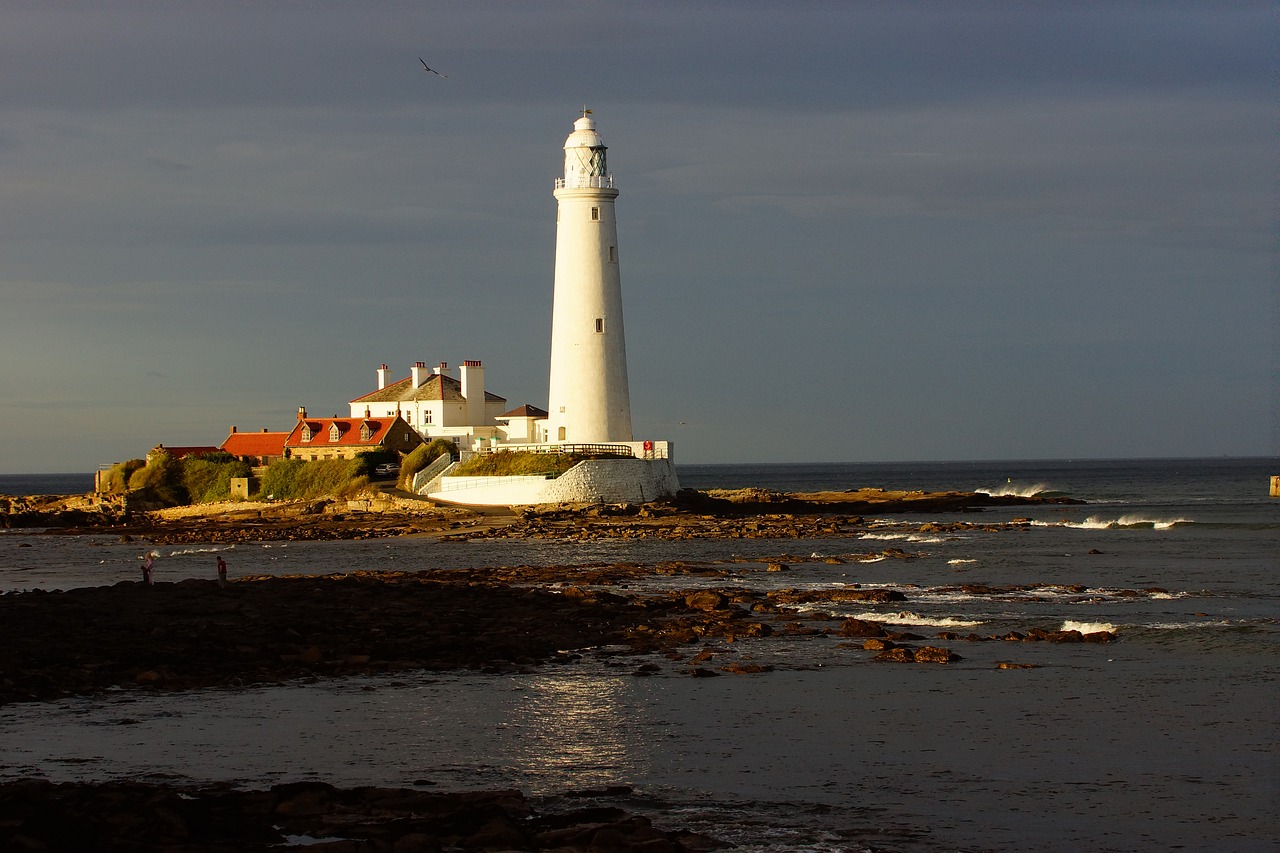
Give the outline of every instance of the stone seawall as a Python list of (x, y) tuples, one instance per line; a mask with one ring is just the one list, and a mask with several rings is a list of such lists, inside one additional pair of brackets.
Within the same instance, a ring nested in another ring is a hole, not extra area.
[(674, 496), (680, 488), (674, 465), (667, 459), (598, 459), (584, 461), (548, 484), (542, 493), (542, 503), (643, 503)]

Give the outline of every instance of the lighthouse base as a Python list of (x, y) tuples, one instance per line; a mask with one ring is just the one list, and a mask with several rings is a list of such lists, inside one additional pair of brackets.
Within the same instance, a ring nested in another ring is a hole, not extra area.
[(668, 458), (653, 459), (603, 459), (585, 460), (555, 479), (523, 476), (500, 477), (441, 477), (437, 489), (428, 494), (430, 498), (457, 504), (481, 506), (510, 506), (565, 503), (646, 503), (672, 497), (681, 489), (673, 462)]

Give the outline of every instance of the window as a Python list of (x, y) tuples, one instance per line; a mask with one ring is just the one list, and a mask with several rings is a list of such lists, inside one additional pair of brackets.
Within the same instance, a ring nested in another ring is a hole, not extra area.
[(433, 424), (433, 419), (432, 412), (428, 410), (421, 413), (421, 422), (424, 424)]
[(304, 425), (301, 435), (303, 441), (308, 442), (312, 441), (313, 435), (309, 425)]
[(608, 259), (610, 263), (617, 263), (618, 260), (617, 255), (617, 246), (610, 246), (608, 252)]
[(600, 317), (597, 317), (594, 322), (595, 328), (595, 332), (598, 334), (603, 334), (605, 325), (604, 322), (604, 318)]
[(361, 441), (367, 442), (371, 439), (373, 432), (369, 425), (367, 423), (361, 425), (360, 435)]
[(593, 206), (591, 209), (591, 221), (600, 221), (600, 207)]
[(558, 438), (561, 442), (566, 440), (566, 427), (560, 426), (558, 429)]
[(340, 437), (340, 433), (336, 423), (332, 423), (329, 432), (329, 442), (337, 442)]

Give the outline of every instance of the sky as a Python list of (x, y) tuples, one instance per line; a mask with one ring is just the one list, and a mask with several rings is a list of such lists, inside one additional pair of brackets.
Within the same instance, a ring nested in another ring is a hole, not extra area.
[(349, 401), (376, 388), (375, 368), (483, 360), (488, 389), (517, 404), (547, 405), (555, 210), (564, 141), (584, 105), (593, 110), (619, 190), (617, 219), (635, 439), (672, 439), (678, 463), (809, 462), (1280, 455), (1280, 302), (1276, 281), (1276, 14), (1272, 2), (676, 2), (153, 2), (0, 2), (0, 413), (11, 437), (0, 445), (0, 473), (85, 472), (166, 445), (219, 445), (231, 430), (289, 429), (300, 405), (314, 415), (347, 414)]

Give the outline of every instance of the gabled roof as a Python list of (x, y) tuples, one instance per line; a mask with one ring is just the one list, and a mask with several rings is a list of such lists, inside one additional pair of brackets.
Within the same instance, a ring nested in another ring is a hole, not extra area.
[(286, 432), (232, 432), (220, 448), (224, 451), (238, 457), (245, 456), (261, 457), (268, 456), (279, 456), (283, 454), (285, 442), (290, 434)]
[[(351, 404), (387, 402), (431, 401), (461, 402), (465, 400), (461, 392), (461, 380), (444, 374), (433, 373), (416, 389), (412, 387), (412, 377), (407, 377), (351, 401)], [(507, 398), (485, 391), (486, 402), (505, 402)]]
[[(312, 418), (300, 419), (284, 441), (284, 446), (292, 448), (325, 447), (375, 447), (382, 444), (392, 426), (398, 422), (403, 423), (402, 419), (395, 417), (379, 417), (375, 418), (334, 418), (320, 419)], [(303, 441), (303, 427), (309, 427), (312, 437), (310, 441)], [(330, 441), (331, 429), (337, 426), (338, 441)], [(361, 426), (369, 426), (367, 439), (361, 439)], [(412, 431), (405, 423), (406, 430)]]
[(524, 404), (497, 417), (500, 419), (515, 418), (526, 418), (543, 419), (549, 416), (548, 412), (530, 404)]

